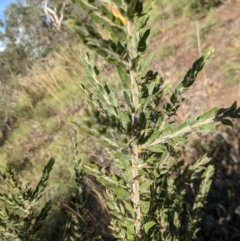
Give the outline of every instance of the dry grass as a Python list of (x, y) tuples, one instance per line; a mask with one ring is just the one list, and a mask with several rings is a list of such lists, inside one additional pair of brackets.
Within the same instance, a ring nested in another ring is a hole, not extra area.
[(82, 72), (82, 67), (78, 53), (79, 51), (79, 45), (69, 46), (60, 47), (58, 51), (51, 54), (48, 58), (36, 63), (29, 71), (27, 76), (18, 77), (19, 88), (15, 90), (16, 92), (15, 99), (14, 99), (16, 103), (25, 103), (29, 102), (29, 106), (33, 107), (33, 104), (38, 100), (43, 98), (47, 95), (49, 95), (58, 101), (61, 99), (61, 92), (65, 89), (69, 88), (71, 85), (75, 85), (76, 83), (74, 79)]
[[(7, 135), (3, 145), (0, 148), (1, 155), (0, 156), (0, 172), (4, 172), (6, 165), (11, 165), (16, 172), (18, 180), (28, 180), (34, 186), (39, 179), (43, 167), (51, 156), (56, 159), (56, 161), (50, 182), (53, 189), (51, 192), (62, 194), (68, 189), (68, 184), (63, 188), (59, 185), (72, 182), (71, 175), (71, 139), (72, 133), (68, 118), (78, 112), (79, 108), (69, 112), (82, 101), (80, 90), (78, 90), (77, 81), (85, 81), (79, 77), (84, 75), (79, 53), (80, 45), (71, 43), (71, 45), (66, 43), (64, 46), (60, 47), (47, 58), (34, 64), (27, 76), (20, 76), (16, 77), (9, 105), (9, 114), (15, 120), (11, 127), (11, 131)], [(79, 136), (80, 141), (83, 137)]]

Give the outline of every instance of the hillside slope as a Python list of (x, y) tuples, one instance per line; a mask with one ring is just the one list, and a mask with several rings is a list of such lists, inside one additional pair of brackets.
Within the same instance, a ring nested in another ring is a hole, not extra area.
[(209, 62), (199, 76), (193, 87), (186, 94), (186, 101), (181, 111), (182, 118), (186, 118), (190, 116), (198, 114), (209, 108), (215, 106), (220, 107), (229, 106), (235, 100), (240, 101), (240, 33), (239, 29), (240, 23), (240, 0), (234, 3), (224, 4), (215, 9), (211, 9), (204, 18), (197, 20), (188, 20), (185, 16), (181, 15), (176, 18), (172, 17), (165, 19), (156, 18), (154, 22), (154, 30), (158, 29), (161, 33), (153, 36), (150, 45), (150, 49), (155, 51), (155, 58), (152, 67), (167, 79), (169, 83), (176, 84), (181, 80), (186, 72), (191, 66), (192, 62), (201, 55), (201, 53), (209, 47), (214, 47), (215, 53), (211, 58)]

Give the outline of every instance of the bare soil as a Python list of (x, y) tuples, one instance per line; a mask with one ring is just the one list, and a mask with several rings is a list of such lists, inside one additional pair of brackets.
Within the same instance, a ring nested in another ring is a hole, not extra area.
[[(208, 18), (207, 16), (203, 19), (196, 21), (187, 20), (186, 18), (179, 18), (177, 24), (171, 28), (165, 30), (160, 34), (156, 36), (151, 40), (150, 49), (154, 51), (166, 45), (175, 47), (175, 52), (160, 62), (156, 52), (152, 67), (166, 78), (166, 80), (174, 85), (181, 81), (187, 71), (195, 60), (209, 47), (214, 47), (215, 52), (204, 69), (199, 75), (197, 80), (186, 94), (186, 101), (182, 107), (180, 115), (184, 119), (190, 116), (194, 116), (203, 112), (211, 107), (227, 107), (236, 100), (240, 103), (240, 1), (236, 1), (236, 3), (224, 4), (214, 10), (213, 16)], [(206, 32), (204, 35), (200, 33), (199, 37), (200, 41), (197, 43), (198, 36), (197, 31), (197, 23), (201, 32)], [(163, 25), (162, 20), (158, 19), (160, 29)], [(227, 76), (230, 71), (235, 76)], [(174, 21), (169, 19), (164, 22), (170, 21)], [(195, 46), (190, 42), (195, 42)], [(229, 80), (229, 78), (234, 78), (234, 80)]]

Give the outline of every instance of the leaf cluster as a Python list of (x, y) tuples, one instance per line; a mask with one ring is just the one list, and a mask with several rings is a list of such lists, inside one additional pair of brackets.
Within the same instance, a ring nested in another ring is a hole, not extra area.
[[(75, 204), (75, 208), (73, 209), (67, 205), (67, 211), (68, 217), (63, 228), (62, 227), (61, 233), (59, 238), (63, 241), (66, 240), (80, 240), (99, 241), (103, 240), (101, 236), (97, 226), (93, 224), (88, 206), (89, 186), (89, 179), (86, 174), (83, 163), (79, 158), (78, 148), (78, 144), (76, 138), (76, 132), (72, 140), (72, 159), (74, 171), (75, 179), (75, 183), (77, 191), (76, 199)], [(93, 189), (93, 185), (91, 188)]]
[(41, 197), (46, 187), (50, 172), (54, 164), (54, 160), (50, 158), (50, 160), (43, 170), (40, 180), (35, 189), (29, 188), (28, 184), (23, 187), (21, 187), (19, 183), (15, 178), (12, 170), (9, 166), (6, 171), (6, 178), (12, 190), (10, 194), (0, 192), (0, 202), (5, 206), (0, 212), (0, 236), (1, 240), (39, 240), (38, 232), (41, 228), (43, 223), (47, 216), (51, 207), (51, 201), (46, 202), (44, 206), (40, 212), (36, 212), (35, 208), (38, 201)]

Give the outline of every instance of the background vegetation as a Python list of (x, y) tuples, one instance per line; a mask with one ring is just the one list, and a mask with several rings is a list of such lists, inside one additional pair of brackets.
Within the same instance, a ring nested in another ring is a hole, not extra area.
[[(98, 127), (100, 132), (104, 132), (104, 128), (99, 117), (99, 113), (90, 113), (85, 109), (86, 105), (76, 83), (80, 81), (86, 83), (85, 77), (79, 55), (79, 49), (84, 48), (75, 34), (67, 31), (63, 28), (61, 32), (57, 31), (43, 15), (41, 9), (30, 0), (10, 5), (5, 14), (6, 18), (5, 31), (0, 37), (7, 47), (0, 53), (1, 89), (0, 111), (1, 127), (0, 168), (3, 190), (7, 191), (9, 187), (5, 184), (5, 166), (11, 166), (16, 175), (17, 180), (21, 182), (29, 181), (32, 187), (36, 186), (41, 176), (41, 171), (51, 156), (55, 159), (55, 165), (51, 173), (47, 190), (43, 195), (43, 203), (53, 198), (53, 208), (47, 220), (48, 228), (42, 231), (41, 240), (56, 240), (56, 235), (61, 228), (67, 213), (77, 212), (76, 203), (76, 189), (73, 166), (69, 165), (72, 161), (71, 141), (76, 129), (72, 123), (82, 120), (90, 127), (94, 125)], [(222, 28), (215, 23), (219, 20), (219, 11), (224, 8), (236, 8), (236, 17), (231, 21), (237, 21), (240, 12), (238, 1), (185, 1), (163, 1), (157, 3), (151, 21), (153, 28), (151, 35), (152, 45), (156, 52), (152, 65), (171, 81), (181, 77), (192, 61), (212, 40), (212, 35)], [(234, 131), (222, 130), (207, 136), (201, 136), (200, 141), (196, 141), (196, 137), (192, 137), (191, 145), (186, 146), (186, 155), (189, 161), (207, 151), (217, 169), (211, 193), (202, 224), (203, 228), (202, 235), (198, 240), (238, 240), (240, 235), (237, 229), (239, 222), (239, 199), (237, 193), (239, 186), (239, 137), (236, 125)], [(217, 56), (214, 62), (223, 67), (218, 69), (209, 67), (215, 76), (224, 76), (222, 83), (225, 88), (225, 97), (228, 86), (233, 85), (235, 92), (235, 99), (240, 98), (236, 94), (239, 89), (239, 44), (235, 35), (234, 45), (226, 45), (224, 52), (229, 60), (226, 62), (224, 57)], [(112, 168), (101, 149), (96, 142), (89, 148), (89, 140), (77, 133), (79, 157), (89, 162), (98, 162), (105, 168)], [(214, 104), (221, 94), (221, 86), (212, 85), (207, 70), (201, 77), (204, 83), (205, 97), (200, 97), (200, 101)], [(93, 203), (87, 208), (96, 216), (90, 221), (96, 224), (97, 218), (102, 217), (105, 223), (109, 222), (109, 216), (102, 209), (97, 211), (93, 209), (96, 198), (101, 200), (101, 191), (97, 185), (95, 191), (86, 197)], [(207, 107), (199, 103), (199, 109), (193, 107), (189, 104), (182, 108), (179, 114), (182, 118), (194, 115)], [(65, 19), (70, 15), (78, 16), (83, 21), (89, 21), (80, 9), (71, 3), (66, 10)], [(190, 54), (191, 62), (186, 57), (180, 67), (176, 65), (178, 51), (187, 52), (186, 48), (194, 50)], [(97, 61), (108, 76), (110, 85), (118, 86), (118, 83), (111, 83), (114, 75), (109, 67), (103, 64), (102, 60), (99, 56)], [(164, 41), (164, 36), (176, 36), (177, 41)], [(108, 230), (102, 234), (105, 240), (111, 240)], [(184, 33), (184, 26), (187, 22), (192, 29)], [(194, 95), (200, 96), (199, 91), (196, 87)], [(180, 28), (183, 32), (179, 34), (175, 30)], [(215, 88), (220, 91), (216, 93), (212, 93)], [(178, 67), (178, 72), (173, 71)], [(75, 226), (78, 227), (76, 218)], [(182, 41), (186, 43), (183, 47)], [(217, 39), (223, 37), (219, 35)]]

